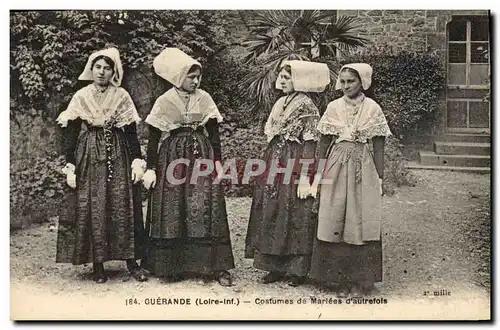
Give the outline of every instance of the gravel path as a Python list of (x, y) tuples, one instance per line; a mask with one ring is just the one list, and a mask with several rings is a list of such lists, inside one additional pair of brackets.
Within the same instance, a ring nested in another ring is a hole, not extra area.
[[(152, 278), (146, 283), (137, 283), (128, 276), (124, 263), (112, 262), (106, 264), (111, 279), (106, 283), (98, 286), (90, 280), (91, 267), (54, 264), (56, 242), (55, 219), (28, 229), (11, 233), (11, 318), (16, 319), (255, 319), (484, 319), (490, 318), (489, 267), (490, 176), (486, 175), (418, 170), (413, 172), (418, 180), (416, 187), (400, 187), (395, 195), (384, 197), (383, 243), (384, 247), (384, 280), (367, 299), (374, 299), (361, 304), (335, 301), (335, 293), (309, 284), (296, 288), (289, 287), (286, 283), (260, 284), (257, 280), (266, 273), (252, 268), (252, 261), (243, 259), (243, 248), (251, 198), (228, 198), (228, 208), (236, 265), (233, 271), (235, 286), (228, 288), (194, 279), (176, 283), (167, 283), (160, 279)], [(153, 305), (146, 303), (159, 297), (191, 299), (192, 305)], [(196, 298), (231, 299), (239, 300), (239, 305), (208, 305), (196, 306)], [(312, 304), (313, 297), (331, 300), (323, 304)], [(439, 291), (446, 296), (424, 295), (424, 291)], [(272, 299), (266, 304), (258, 304), (255, 299)], [(136, 298), (131, 306), (126, 305), (127, 298)], [(283, 304), (288, 298), (294, 304)], [(282, 299), (278, 305), (274, 299)]]

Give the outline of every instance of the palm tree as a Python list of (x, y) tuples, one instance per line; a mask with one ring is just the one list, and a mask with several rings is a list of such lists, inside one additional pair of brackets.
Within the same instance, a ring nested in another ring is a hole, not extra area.
[(241, 82), (239, 87), (245, 92), (250, 100), (250, 105), (262, 115), (260, 109), (269, 109), (276, 98), (274, 86), (278, 69), (283, 60), (297, 59), (309, 61), (313, 59), (319, 62), (324, 62), (329, 65), (332, 76), (337, 76), (332, 69), (336, 67), (337, 50), (344, 54), (366, 45), (369, 40), (353, 35), (353, 30), (359, 27), (356, 17), (342, 16), (337, 19), (329, 13), (318, 10), (270, 10), (255, 12), (251, 24), (247, 23), (250, 29), (250, 35), (243, 44), (248, 52), (244, 58), (244, 63), (249, 66), (250, 74)]

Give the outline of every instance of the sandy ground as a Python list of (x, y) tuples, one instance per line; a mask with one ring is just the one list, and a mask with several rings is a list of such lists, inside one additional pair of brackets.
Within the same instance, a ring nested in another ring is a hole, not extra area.
[[(105, 264), (111, 278), (107, 283), (99, 285), (90, 280), (91, 265), (81, 266), (55, 264), (56, 232), (57, 219), (52, 219), (44, 224), (11, 233), (10, 249), (11, 261), (11, 319), (140, 319), (322, 319), (490, 319), (489, 266), (490, 176), (486, 175), (431, 171), (413, 171), (419, 181), (415, 187), (401, 187), (394, 196), (384, 196), (384, 283), (378, 283), (374, 292), (363, 302), (357, 303), (344, 299), (337, 299), (334, 291), (308, 284), (293, 289), (282, 282), (266, 285), (257, 282), (266, 273), (252, 268), (252, 261), (243, 259), (243, 249), (251, 198), (228, 198), (228, 208), (236, 265), (232, 272), (235, 282), (233, 287), (222, 287), (215, 283), (204, 283), (196, 278), (176, 283), (168, 283), (161, 279), (152, 278), (147, 282), (139, 283), (130, 278), (123, 262), (112, 262)], [(184, 299), (185, 305), (168, 304), (170, 299)], [(312, 303), (313, 298), (327, 299), (323, 304)], [(433, 291), (439, 291), (440, 295), (434, 296)]]

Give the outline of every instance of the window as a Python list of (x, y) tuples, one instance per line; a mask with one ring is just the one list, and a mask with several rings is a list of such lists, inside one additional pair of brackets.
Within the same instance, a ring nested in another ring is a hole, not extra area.
[(488, 129), (490, 125), (490, 120), (489, 116), (490, 106), (489, 102), (485, 102), (480, 99), (476, 100), (456, 100), (448, 99), (447, 106), (447, 128), (476, 129)]
[(473, 86), (478, 86), (488, 88), (489, 62), (489, 16), (462, 16), (460, 17), (454, 17), (449, 26), (448, 33), (448, 84), (454, 86), (468, 87)]

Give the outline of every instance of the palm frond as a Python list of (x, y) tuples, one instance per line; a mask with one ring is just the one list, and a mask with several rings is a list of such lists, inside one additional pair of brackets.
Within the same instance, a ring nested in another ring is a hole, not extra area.
[(332, 14), (319, 10), (303, 10), (302, 13), (302, 18), (305, 23), (309, 26), (317, 25), (318, 24), (328, 22), (326, 21), (330, 21), (336, 16), (332, 16)]
[(255, 20), (256, 26), (251, 28), (251, 33), (243, 43), (247, 50), (250, 54), (246, 56), (246, 62), (259, 58), (260, 56), (275, 52), (281, 52), (284, 48), (293, 49), (293, 37), (290, 36), (288, 28), (288, 24), (283, 24), (289, 20), (286, 18), (281, 18), (273, 11), (266, 11), (266, 12), (258, 14)]
[(356, 29), (360, 26), (356, 18), (349, 16), (341, 16), (336, 22), (324, 26), (321, 31), (317, 34), (316, 39), (319, 44), (325, 47), (329, 50), (333, 50), (332, 46), (338, 49), (343, 53), (347, 53), (357, 49), (358, 48), (366, 46), (369, 42), (367, 38), (360, 37), (354, 34)]
[(352, 33), (361, 26), (358, 21), (355, 17), (347, 16), (341, 16), (334, 24), (330, 24), (326, 25), (323, 31), (322, 36), (325, 40), (333, 40), (343, 42), (343, 40), (349, 41), (354, 40), (365, 45), (368, 39), (356, 36)]
[(255, 35), (251, 40), (247, 40), (243, 42), (243, 46), (247, 47), (247, 51), (255, 55), (256, 58), (263, 54), (279, 50), (284, 38), (280, 34), (279, 32), (272, 35)]

